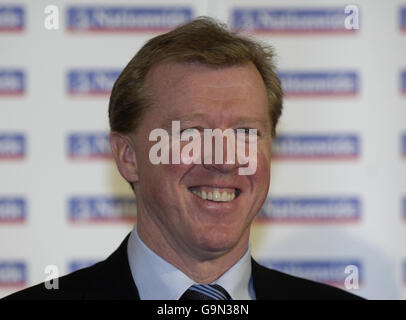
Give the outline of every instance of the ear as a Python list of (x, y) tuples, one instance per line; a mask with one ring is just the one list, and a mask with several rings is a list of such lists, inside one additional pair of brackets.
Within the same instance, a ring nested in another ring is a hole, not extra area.
[(123, 178), (129, 182), (133, 183), (138, 181), (138, 168), (136, 158), (135, 150), (131, 138), (127, 135), (116, 132), (110, 132), (110, 144), (113, 156), (115, 160), (118, 169)]

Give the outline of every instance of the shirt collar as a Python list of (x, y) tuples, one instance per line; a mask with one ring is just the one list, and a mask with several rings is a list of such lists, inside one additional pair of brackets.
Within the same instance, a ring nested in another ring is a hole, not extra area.
[[(141, 300), (178, 300), (185, 291), (195, 282), (174, 266), (163, 259), (150, 249), (145, 244), (140, 238), (135, 224), (135, 226), (128, 240), (127, 250), (131, 272), (139, 293)], [(249, 299), (255, 298), (254, 296), (251, 275), (251, 263), (250, 248), (240, 260), (213, 283), (223, 286), (234, 300)]]

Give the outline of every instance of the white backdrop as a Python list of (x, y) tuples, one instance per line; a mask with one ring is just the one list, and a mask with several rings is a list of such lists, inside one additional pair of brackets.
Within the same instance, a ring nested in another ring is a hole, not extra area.
[[(284, 109), (274, 147), (269, 198), (252, 230), (251, 245), (253, 256), (262, 263), (294, 274), (343, 287), (350, 276), (351, 280), (348, 290), (368, 298), (405, 298), (406, 264), (406, 31), (406, 1), (395, 0), (323, 1), (278, 0), (224, 1), (111, 1), (99, 0), (9, 1), (0, 0), (0, 297), (45, 280), (46, 265), (56, 265), (61, 275), (103, 259), (115, 249), (130, 230), (135, 220), (135, 201), (128, 186), (119, 175), (109, 155), (107, 137), (108, 127), (107, 108), (110, 88), (117, 75), (146, 40), (181, 22), (200, 15), (208, 15), (241, 28), (276, 47), (278, 68), (286, 93)], [(353, 3), (359, 7), (359, 30), (347, 30), (344, 26), (344, 7)], [(59, 30), (48, 30), (44, 24), (48, 4), (55, 5), (59, 12)], [(354, 289), (356, 269), (359, 273), (359, 289)]]

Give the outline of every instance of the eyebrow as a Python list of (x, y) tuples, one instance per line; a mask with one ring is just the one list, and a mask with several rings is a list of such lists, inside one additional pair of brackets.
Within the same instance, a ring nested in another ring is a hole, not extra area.
[(181, 116), (172, 116), (170, 115), (166, 117), (165, 118), (163, 126), (164, 130), (165, 129), (171, 128), (172, 124), (172, 121), (188, 122), (204, 118), (208, 118), (206, 116), (206, 114), (199, 112), (195, 112), (193, 113)]
[(193, 112), (193, 113), (181, 116), (176, 119), (171, 119), (171, 120), (188, 121), (192, 121), (198, 119), (207, 118), (206, 114), (205, 113), (197, 112)]
[(235, 123), (239, 124), (246, 123), (259, 123), (265, 127), (269, 126), (268, 125), (268, 123), (267, 119), (262, 118), (250, 117), (238, 117)]
[[(200, 119), (208, 120), (207, 114), (199, 112), (194, 112), (189, 114), (181, 116), (175, 117), (166, 117), (165, 122), (164, 128), (170, 128), (171, 126), (172, 121), (178, 120), (182, 123), (183, 122), (191, 122), (197, 120), (202, 120)], [(247, 124), (259, 124), (263, 126), (265, 128), (267, 128), (270, 123), (266, 120), (268, 119), (254, 117), (244, 116), (240, 117), (235, 118), (237, 119), (233, 119), (233, 124), (234, 126), (238, 125)]]

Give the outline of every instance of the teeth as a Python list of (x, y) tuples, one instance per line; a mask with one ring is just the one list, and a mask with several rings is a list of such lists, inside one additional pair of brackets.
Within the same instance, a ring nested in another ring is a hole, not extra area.
[(217, 202), (227, 202), (231, 201), (236, 197), (235, 192), (235, 190), (231, 193), (224, 191), (222, 193), (217, 189), (216, 188), (213, 192), (202, 190), (201, 192), (196, 190), (191, 190), (191, 192), (204, 200), (209, 200)]

